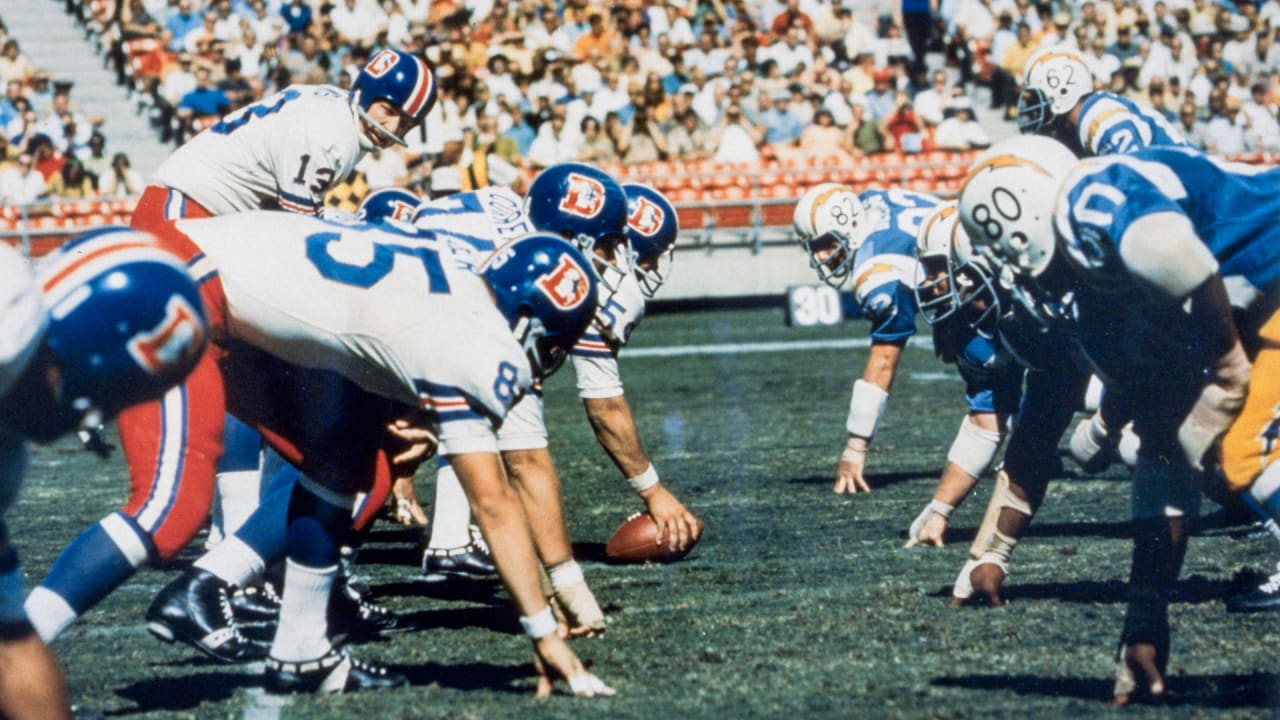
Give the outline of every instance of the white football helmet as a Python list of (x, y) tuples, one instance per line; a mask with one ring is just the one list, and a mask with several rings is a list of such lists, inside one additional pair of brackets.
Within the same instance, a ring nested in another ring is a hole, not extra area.
[(986, 260), (976, 252), (968, 233), (958, 219), (957, 210), (957, 222), (952, 223), (948, 272), (950, 277), (957, 310), (968, 309), (967, 318), (970, 325), (979, 335), (989, 338), (994, 336), (997, 323), (1002, 311), (1000, 296), (993, 274)]
[(954, 283), (950, 273), (950, 263), (952, 235), (958, 220), (957, 206), (953, 200), (937, 206), (921, 225), (917, 233), (916, 248), (917, 257), (916, 274), (913, 288), (918, 309), (927, 322), (932, 325), (942, 321), (954, 313), (957, 306)]
[(1055, 140), (1039, 136), (1018, 136), (998, 143), (983, 154), (971, 168), (961, 188), (958, 205), (961, 221), (977, 253), (985, 258), (994, 274), (1002, 278), (1008, 273), (1035, 277), (1042, 273), (1052, 260), (1055, 247), (1053, 211), (1061, 184), (1077, 160), (1068, 148)]
[(1039, 133), (1057, 118), (1068, 114), (1082, 98), (1094, 90), (1093, 75), (1077, 51), (1066, 46), (1056, 46), (1037, 51), (1028, 61), (1025, 67), (1023, 81), (1023, 90), (1018, 102), (1017, 123), (1022, 133)]
[(793, 225), (803, 247), (809, 256), (811, 265), (823, 281), (837, 288), (843, 286), (849, 278), (857, 249), (871, 232), (871, 219), (858, 195), (848, 187), (837, 183), (823, 183), (808, 190), (801, 198), (794, 211)]

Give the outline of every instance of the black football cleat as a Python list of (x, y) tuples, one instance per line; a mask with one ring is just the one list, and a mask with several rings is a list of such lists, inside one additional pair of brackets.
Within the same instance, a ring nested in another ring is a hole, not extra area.
[(414, 625), (401, 615), (372, 601), (368, 589), (361, 583), (339, 578), (334, 584), (330, 598), (328, 613), (329, 632), (331, 637), (342, 639), (354, 639), (372, 637), (380, 634), (403, 632), (415, 629)]
[(331, 649), (327, 654), (315, 660), (304, 662), (287, 662), (268, 657), (265, 664), (265, 691), (275, 694), (304, 693), (321, 693), (326, 694), (405, 687), (410, 684), (404, 675), (390, 671), (384, 666), (355, 659), (342, 650)]
[(425, 581), (431, 583), (443, 582), (453, 579), (476, 580), (493, 580), (496, 576), (496, 568), (490, 555), (474, 542), (462, 547), (449, 549), (428, 548), (423, 552), (422, 571)]
[(264, 622), (278, 620), (281, 600), (275, 584), (268, 580), (263, 580), (257, 583), (243, 587), (237, 588), (230, 594), (230, 601), (237, 620)]
[(1240, 613), (1261, 612), (1272, 612), (1280, 610), (1280, 566), (1276, 572), (1268, 577), (1264, 577), (1256, 587), (1229, 597), (1225, 600), (1226, 609), (1230, 612)]
[(158, 638), (166, 642), (180, 641), (194, 647), (209, 656), (222, 662), (237, 663), (261, 659), (267, 657), (267, 647), (246, 638), (239, 632), (229, 598), (229, 585), (207, 571), (192, 568), (161, 590), (147, 611), (146, 616), (148, 630)]

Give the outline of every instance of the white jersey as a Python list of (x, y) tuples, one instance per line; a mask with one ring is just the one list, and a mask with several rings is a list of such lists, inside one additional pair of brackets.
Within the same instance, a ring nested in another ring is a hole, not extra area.
[(41, 341), (48, 320), (42, 296), (34, 280), (29, 264), (18, 252), (5, 243), (0, 243), (0, 395), (7, 393), (13, 383), (22, 373)]
[[(337, 371), (369, 392), (433, 413), (439, 421), (441, 453), (496, 452), (495, 431), (513, 403), (533, 383), (527, 359), (493, 302), (483, 278), (456, 264), (445, 244), (423, 237), (407, 238), (370, 225), (349, 225), (287, 213), (259, 211), (211, 218), (178, 221), (177, 225), (207, 256), (191, 268), (200, 279), (216, 272), (225, 291), (229, 334), (296, 365)], [(270, 237), (272, 242), (253, 242), (259, 237)]]
[(154, 182), (180, 191), (215, 215), (269, 208), (314, 215), (322, 214), (324, 197), (334, 184), (348, 176), (357, 162), (372, 145), (361, 135), (357, 118), (349, 104), (347, 92), (329, 85), (295, 85), (228, 115), (178, 149), (156, 171)]

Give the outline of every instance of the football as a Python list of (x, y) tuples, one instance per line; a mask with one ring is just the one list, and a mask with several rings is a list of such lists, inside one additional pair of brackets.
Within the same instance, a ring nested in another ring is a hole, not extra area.
[(658, 534), (658, 526), (648, 513), (641, 512), (632, 515), (618, 527), (606, 545), (606, 556), (610, 561), (630, 563), (656, 562), (660, 563), (673, 562), (684, 558), (695, 545), (696, 541), (681, 551), (670, 551), (667, 546), (657, 544)]

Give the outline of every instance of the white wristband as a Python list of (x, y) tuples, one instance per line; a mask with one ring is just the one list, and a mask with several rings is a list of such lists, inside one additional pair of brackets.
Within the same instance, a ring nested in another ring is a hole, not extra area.
[(634, 477), (627, 478), (626, 481), (635, 492), (640, 493), (646, 491), (659, 483), (660, 480), (655, 468), (650, 464), (642, 473)]
[(556, 632), (559, 627), (549, 604), (545, 609), (531, 616), (521, 616), (519, 620), (524, 632), (531, 638), (536, 640)]
[(858, 378), (854, 383), (846, 426), (848, 433), (871, 440), (887, 402), (888, 393), (873, 383)]
[(926, 508), (933, 513), (949, 519), (950, 515), (954, 510), (954, 506), (935, 499), (931, 499)]

